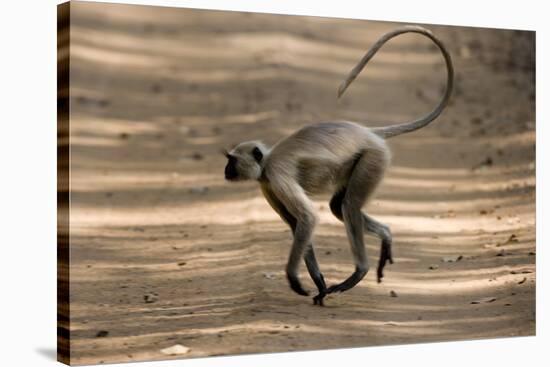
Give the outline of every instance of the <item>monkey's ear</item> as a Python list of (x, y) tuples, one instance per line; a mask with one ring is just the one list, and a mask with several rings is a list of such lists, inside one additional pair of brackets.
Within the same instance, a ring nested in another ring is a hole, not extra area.
[(220, 150), (221, 154), (222, 154), (227, 158), (231, 157), (230, 156), (229, 151), (228, 153), (227, 149), (223, 148)]
[(263, 158), (263, 154), (259, 148), (257, 147), (255, 147), (252, 152), (252, 154), (255, 160), (259, 163)]

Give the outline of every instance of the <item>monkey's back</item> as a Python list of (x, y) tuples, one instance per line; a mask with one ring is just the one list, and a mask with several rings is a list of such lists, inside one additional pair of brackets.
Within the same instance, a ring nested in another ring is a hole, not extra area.
[(270, 175), (270, 171), (288, 174), (295, 178), (305, 191), (312, 194), (333, 190), (348, 179), (356, 160), (371, 149), (389, 155), (389, 151), (384, 140), (365, 127), (351, 122), (341, 122), (324, 122), (312, 124), (304, 127), (288, 137), (278, 142), (272, 149), (265, 166), (266, 174)]

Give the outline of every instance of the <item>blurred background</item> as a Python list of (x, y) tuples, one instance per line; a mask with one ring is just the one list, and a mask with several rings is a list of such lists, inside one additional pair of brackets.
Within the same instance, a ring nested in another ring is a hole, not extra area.
[[(456, 83), (451, 104), (437, 120), (423, 130), (389, 141), (394, 153), (393, 164), (375, 199), (364, 210), (393, 229), (395, 264), (387, 268), (383, 284), (377, 284), (371, 272), (353, 291), (327, 298), (325, 308), (313, 307), (310, 300), (296, 295), (289, 290), (283, 271), (292, 238), (288, 229), (268, 205), (255, 183), (229, 184), (222, 179), (225, 160), (220, 151), (244, 140), (259, 139), (270, 145), (308, 123), (326, 120), (353, 120), (375, 127), (409, 120), (430, 111), (444, 90), (445, 68), (441, 55), (428, 39), (412, 34), (394, 39), (382, 49), (340, 100), (335, 97), (339, 83), (380, 35), (400, 25), (396, 23), (79, 2), (70, 3), (70, 33), (60, 32), (71, 43), (64, 56), (70, 59), (70, 143), (71, 357), (73, 363), (98, 363), (171, 358), (161, 351), (178, 343), (191, 349), (176, 358), (260, 352), (269, 352), (526, 335), (535, 334), (535, 32), (427, 25), (449, 48), (455, 65)], [(352, 273), (353, 264), (344, 228), (330, 213), (327, 196), (316, 198), (320, 219), (314, 240), (320, 265), (329, 285), (340, 281)], [(371, 265), (377, 262), (379, 245), (373, 237), (367, 239)], [(301, 276), (309, 289), (315, 289), (304, 268)]]

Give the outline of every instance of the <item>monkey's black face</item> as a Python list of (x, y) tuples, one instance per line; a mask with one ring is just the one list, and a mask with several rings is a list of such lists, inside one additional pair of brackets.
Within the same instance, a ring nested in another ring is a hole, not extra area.
[(228, 160), (225, 169), (225, 179), (229, 181), (235, 181), (258, 180), (262, 173), (262, 163), (264, 159), (264, 153), (260, 147), (258, 142), (254, 141), (240, 143), (229, 152), (224, 150), (223, 153)]
[(237, 160), (234, 156), (228, 155), (227, 158), (228, 158), (228, 162), (225, 168), (225, 179), (229, 181), (235, 181), (237, 180), (239, 175), (238, 174), (237, 167), (236, 169)]

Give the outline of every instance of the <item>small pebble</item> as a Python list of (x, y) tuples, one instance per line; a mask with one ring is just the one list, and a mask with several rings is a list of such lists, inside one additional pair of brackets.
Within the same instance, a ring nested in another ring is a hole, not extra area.
[(276, 277), (275, 273), (270, 272), (267, 272), (263, 273), (263, 276), (267, 279), (275, 279)]
[(99, 330), (101, 331), (97, 332), (96, 336), (97, 338), (106, 337), (109, 333), (108, 331), (104, 330)]
[(193, 187), (189, 189), (189, 192), (193, 194), (204, 194), (208, 192), (208, 187), (202, 186), (196, 186), (198, 187)]
[(191, 157), (192, 159), (197, 160), (202, 160), (204, 158), (202, 154), (197, 152), (194, 152)]
[(145, 296), (144, 294), (144, 299), (145, 303), (153, 303), (157, 301), (158, 300), (158, 296), (154, 294), (146, 294)]

